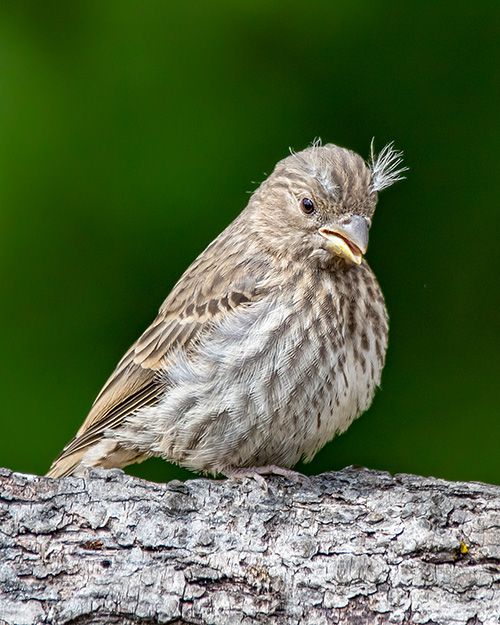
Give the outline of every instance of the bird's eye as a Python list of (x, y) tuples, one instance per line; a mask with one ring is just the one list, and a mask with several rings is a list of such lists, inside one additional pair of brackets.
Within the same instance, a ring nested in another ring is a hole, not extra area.
[(316, 209), (314, 203), (311, 199), (307, 198), (302, 198), (300, 202), (300, 206), (303, 213), (307, 215), (311, 215), (311, 214), (315, 213)]

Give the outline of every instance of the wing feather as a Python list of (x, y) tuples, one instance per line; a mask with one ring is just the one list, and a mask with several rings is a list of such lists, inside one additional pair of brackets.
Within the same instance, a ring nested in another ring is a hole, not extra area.
[(213, 243), (191, 266), (181, 278), (163, 304), (156, 319), (125, 354), (97, 397), (88, 416), (76, 435), (65, 447), (52, 465), (50, 474), (56, 475), (58, 462), (68, 474), (68, 458), (74, 454), (76, 464), (80, 461), (85, 449), (100, 440), (106, 430), (119, 427), (128, 415), (146, 406), (152, 406), (160, 400), (166, 388), (165, 369), (168, 373), (168, 360), (180, 349), (185, 349), (188, 355), (206, 331), (223, 316), (229, 315), (259, 299), (265, 294), (260, 286), (269, 268), (261, 263), (250, 270), (247, 263), (221, 271), (208, 256), (209, 251), (214, 252)]

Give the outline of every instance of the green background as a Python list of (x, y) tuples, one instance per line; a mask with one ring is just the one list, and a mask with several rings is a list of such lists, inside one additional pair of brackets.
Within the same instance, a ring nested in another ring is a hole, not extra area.
[[(381, 193), (367, 257), (383, 288), (391, 317), (390, 347), (382, 384), (371, 410), (320, 452), (312, 464), (299, 468), (311, 474), (355, 464), (391, 471), (500, 483), (499, 366), (500, 56), (500, 2), (396, 2), (369, 0), (277, 2), (259, 0), (178, 2), (125, 0), (45, 1), (3, 0), (0, 6), (0, 189), (1, 379), (0, 465), (26, 472), (42, 473), (80, 425), (94, 398), (123, 353), (153, 319), (160, 304), (187, 265), (245, 206), (248, 195), (289, 149), (304, 149), (315, 137), (351, 148), (367, 158), (373, 135), (379, 150), (392, 139), (405, 153), (408, 179)], [(160, 481), (192, 475), (156, 459), (131, 468), (129, 472)]]

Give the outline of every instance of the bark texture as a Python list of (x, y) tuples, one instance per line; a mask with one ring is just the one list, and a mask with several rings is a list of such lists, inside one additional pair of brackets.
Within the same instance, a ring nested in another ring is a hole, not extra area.
[(269, 477), (269, 493), (252, 481), (239, 482), (198, 479), (183, 483), (154, 484), (130, 477), (117, 470), (94, 470), (82, 478), (49, 479), (0, 470), (0, 624), (105, 624), (208, 623), (217, 625), (263, 623), (277, 625), (342, 623), (491, 625), (500, 623), (500, 487), (477, 483), (451, 483), (435, 479), (350, 468), (313, 478), (313, 487), (294, 484), (283, 478)]

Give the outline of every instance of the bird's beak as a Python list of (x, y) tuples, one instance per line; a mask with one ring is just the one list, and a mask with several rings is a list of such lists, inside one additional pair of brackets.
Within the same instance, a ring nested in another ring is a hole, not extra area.
[(368, 244), (368, 226), (367, 222), (363, 217), (356, 215), (352, 216), (319, 229), (318, 232), (327, 242), (326, 247), (333, 255), (337, 255), (349, 260), (359, 265), (362, 261), (363, 256), (366, 252)]

